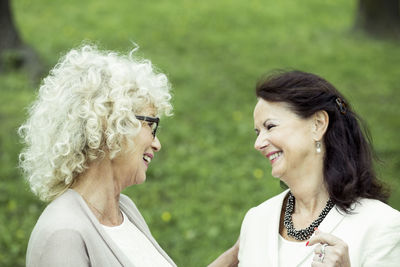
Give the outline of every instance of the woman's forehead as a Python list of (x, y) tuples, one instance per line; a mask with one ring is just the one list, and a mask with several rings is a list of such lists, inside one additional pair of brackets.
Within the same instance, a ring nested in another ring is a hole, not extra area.
[(285, 102), (276, 102), (268, 101), (261, 99), (257, 102), (254, 111), (254, 122), (257, 126), (257, 124), (262, 124), (268, 120), (276, 120), (283, 121), (302, 119), (294, 112), (289, 104)]
[(157, 111), (156, 107), (152, 104), (151, 104), (146, 107), (141, 109), (136, 112), (137, 114), (135, 115), (139, 115), (155, 117), (157, 115)]
[(269, 114), (280, 113), (284, 112), (287, 113), (292, 113), (292, 112), (288, 103), (284, 102), (277, 102), (267, 101), (263, 99), (259, 99), (255, 107), (254, 112), (254, 117), (262, 115), (263, 116), (265, 116)]

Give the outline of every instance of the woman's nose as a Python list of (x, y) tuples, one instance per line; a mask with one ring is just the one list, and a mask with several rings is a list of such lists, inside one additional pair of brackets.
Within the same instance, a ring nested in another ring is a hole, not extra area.
[(259, 151), (263, 150), (264, 148), (268, 146), (268, 143), (264, 135), (259, 134), (256, 139), (254, 144), (254, 148)]
[(153, 150), (157, 152), (161, 150), (161, 144), (157, 136), (156, 137), (155, 136), (151, 145)]

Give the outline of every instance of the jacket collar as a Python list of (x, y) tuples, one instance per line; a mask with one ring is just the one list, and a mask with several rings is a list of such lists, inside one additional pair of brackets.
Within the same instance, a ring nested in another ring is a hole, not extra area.
[(278, 245), (279, 231), (281, 212), (284, 200), (289, 191), (290, 190), (285, 190), (285, 191), (278, 195), (276, 200), (278, 205), (274, 205), (274, 209), (273, 213), (276, 215), (269, 218), (274, 218), (272, 222), (271, 223), (271, 227), (269, 227), (270, 230), (269, 237), (266, 237), (268, 241), (267, 242), (267, 247), (272, 249), (268, 250), (271, 252), (269, 256), (271, 260), (272, 266), (277, 267), (278, 267), (279, 249)]

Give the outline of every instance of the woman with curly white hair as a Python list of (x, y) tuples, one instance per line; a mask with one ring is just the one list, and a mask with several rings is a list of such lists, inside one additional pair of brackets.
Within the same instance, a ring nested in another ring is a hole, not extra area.
[[(152, 236), (144, 219), (131, 199), (120, 193), (123, 189), (129, 186), (143, 183), (146, 179), (146, 171), (154, 156), (162, 148), (156, 133), (160, 115), (170, 115), (172, 110), (170, 88), (167, 78), (164, 74), (155, 72), (150, 61), (135, 59), (132, 54), (125, 56), (113, 52), (99, 51), (95, 46), (87, 45), (77, 49), (73, 49), (63, 57), (44, 80), (39, 90), (38, 98), (30, 108), (29, 118), (19, 131), (26, 145), (20, 156), (20, 164), (34, 193), (42, 200), (50, 203), (43, 212), (37, 222), (29, 240), (26, 262), (28, 266), (177, 266)], [(220, 256), (211, 266), (233, 266), (237, 261), (237, 245)]]

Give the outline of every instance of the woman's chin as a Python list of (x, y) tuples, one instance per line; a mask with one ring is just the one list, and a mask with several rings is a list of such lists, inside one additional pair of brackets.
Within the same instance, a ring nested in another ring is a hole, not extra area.
[(136, 180), (135, 184), (139, 185), (144, 183), (146, 181), (146, 177), (139, 179)]
[(142, 177), (136, 177), (135, 179), (131, 180), (129, 184), (128, 183), (128, 187), (134, 185), (138, 185), (143, 184), (146, 180), (146, 176)]
[(271, 175), (275, 178), (280, 179), (281, 177), (282, 176), (280, 172), (272, 170)]

